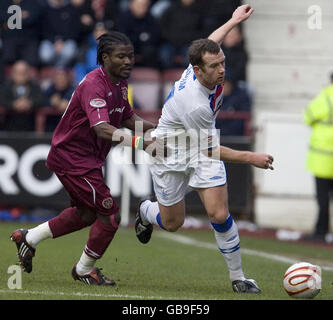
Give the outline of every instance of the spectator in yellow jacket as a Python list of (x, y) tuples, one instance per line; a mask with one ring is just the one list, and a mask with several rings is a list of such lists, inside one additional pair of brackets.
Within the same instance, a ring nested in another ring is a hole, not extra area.
[(307, 168), (311, 171), (315, 178), (317, 203), (318, 203), (319, 210), (315, 227), (314, 232), (311, 236), (311, 239), (316, 240), (323, 241), (328, 239), (329, 227), (329, 200), (330, 192), (333, 191), (333, 73), (331, 76), (331, 84), (322, 90), (310, 103), (304, 113), (304, 120), (312, 129), (308, 154), (307, 159)]

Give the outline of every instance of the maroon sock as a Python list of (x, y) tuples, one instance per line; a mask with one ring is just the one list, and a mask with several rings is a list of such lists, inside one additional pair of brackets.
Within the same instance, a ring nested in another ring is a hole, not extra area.
[(105, 224), (98, 219), (92, 224), (90, 231), (89, 238), (84, 250), (87, 255), (95, 259), (101, 258), (104, 253), (111, 242), (118, 228), (118, 225), (114, 219), (114, 214), (110, 218), (111, 224)]
[(76, 207), (71, 207), (64, 210), (57, 216), (49, 221), (49, 226), (53, 236), (53, 238), (56, 238), (70, 233), (81, 229), (88, 226), (89, 224), (81, 219), (81, 218), (77, 211)]

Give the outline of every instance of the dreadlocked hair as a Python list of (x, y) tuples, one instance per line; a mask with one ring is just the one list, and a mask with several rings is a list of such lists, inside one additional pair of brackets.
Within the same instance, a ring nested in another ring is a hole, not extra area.
[(111, 31), (111, 32), (106, 33), (97, 38), (98, 47), (97, 48), (97, 64), (103, 65), (103, 60), (102, 55), (105, 53), (111, 54), (115, 46), (120, 45), (132, 45), (132, 44), (128, 37), (124, 34), (120, 32), (115, 31)]

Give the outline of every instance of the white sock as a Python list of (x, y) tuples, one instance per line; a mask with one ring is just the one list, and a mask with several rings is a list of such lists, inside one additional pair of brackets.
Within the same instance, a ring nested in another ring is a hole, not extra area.
[(143, 202), (140, 207), (140, 212), (143, 224), (146, 224), (151, 223), (151, 224), (159, 226), (159, 224), (157, 220), (157, 216), (159, 213), (159, 209), (158, 202), (152, 202), (149, 200), (147, 200)]
[(49, 227), (49, 226), (48, 222), (45, 222), (32, 229), (28, 229), (28, 232), (26, 236), (26, 241), (34, 248), (36, 247), (38, 243), (46, 239), (50, 238), (54, 237), (53, 236)]
[(76, 271), (78, 275), (82, 276), (89, 273), (93, 269), (96, 262), (96, 259), (89, 257), (83, 250), (83, 252), (79, 261), (76, 266)]
[(233, 220), (231, 216), (229, 216), (225, 223), (219, 224), (212, 224), (214, 229), (215, 235), (216, 240), (218, 247), (222, 253), (227, 264), (229, 271), (229, 276), (231, 281), (238, 280), (245, 280), (244, 274), (242, 270), (242, 265), (240, 247), (240, 241), (238, 233), (238, 229), (236, 224)]

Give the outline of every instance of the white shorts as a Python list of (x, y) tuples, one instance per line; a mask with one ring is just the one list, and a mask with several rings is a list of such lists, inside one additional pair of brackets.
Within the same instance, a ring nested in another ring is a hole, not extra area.
[(213, 160), (200, 163), (197, 167), (189, 167), (183, 171), (173, 171), (169, 168), (162, 165), (151, 165), (150, 170), (152, 175), (155, 194), (158, 200), (158, 202), (165, 206), (170, 206), (179, 202), (185, 197), (188, 187), (195, 188), (209, 188), (227, 184), (227, 179), (225, 167), (222, 161)]

